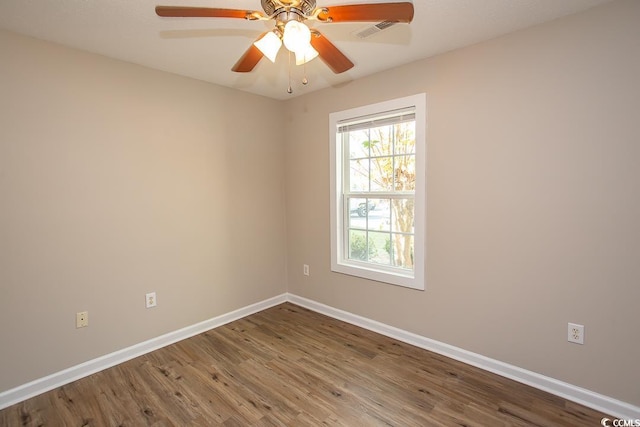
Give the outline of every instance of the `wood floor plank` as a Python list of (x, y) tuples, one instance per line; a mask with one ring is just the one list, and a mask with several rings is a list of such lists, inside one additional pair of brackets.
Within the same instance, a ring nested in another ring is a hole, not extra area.
[(134, 359), (25, 401), (0, 411), (0, 426), (226, 426), (512, 426), (569, 426), (598, 425), (604, 414), (499, 376), (291, 304), (285, 303)]

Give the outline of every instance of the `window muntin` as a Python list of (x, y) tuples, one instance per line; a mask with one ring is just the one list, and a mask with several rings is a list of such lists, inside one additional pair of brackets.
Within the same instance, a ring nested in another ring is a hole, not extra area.
[(332, 270), (339, 272), (424, 290), (424, 211), (425, 123), (426, 96), (422, 94), (338, 113), (331, 114), (332, 165)]

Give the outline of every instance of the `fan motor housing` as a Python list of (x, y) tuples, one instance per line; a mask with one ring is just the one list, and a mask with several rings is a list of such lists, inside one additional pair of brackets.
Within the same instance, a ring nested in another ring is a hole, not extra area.
[(299, 10), (304, 16), (308, 16), (314, 11), (316, 4), (316, 0), (261, 0), (262, 7), (265, 12), (268, 16), (272, 16), (278, 9), (285, 8), (290, 8)]

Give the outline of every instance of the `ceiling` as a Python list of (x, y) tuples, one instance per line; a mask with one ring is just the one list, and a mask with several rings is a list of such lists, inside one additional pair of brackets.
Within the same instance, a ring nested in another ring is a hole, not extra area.
[[(157, 69), (277, 99), (284, 99), (327, 87), (338, 85), (370, 74), (471, 44), (587, 9), (610, 0), (413, 0), (415, 15), (412, 24), (397, 24), (362, 40), (353, 34), (369, 27), (376, 23), (312, 23), (354, 62), (355, 68), (336, 76), (319, 58), (304, 66), (310, 84), (302, 86), (303, 67), (292, 67), (293, 94), (288, 94), (288, 63), (286, 49), (281, 49), (275, 64), (264, 58), (251, 73), (233, 73), (231, 67), (259, 35), (273, 26), (272, 21), (264, 22), (225, 18), (159, 18), (154, 11), (155, 5), (196, 6), (256, 10), (263, 11), (258, 0), (0, 0), (0, 28)], [(395, 0), (317, 0), (317, 7), (345, 4), (390, 2)]]

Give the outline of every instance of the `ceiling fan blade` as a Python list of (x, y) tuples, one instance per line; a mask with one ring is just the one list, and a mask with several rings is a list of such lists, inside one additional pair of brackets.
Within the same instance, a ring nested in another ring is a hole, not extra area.
[(155, 10), (157, 15), (163, 17), (207, 17), (248, 19), (251, 16), (263, 15), (261, 13), (252, 11), (232, 9), (197, 7), (165, 6), (156, 6)]
[[(232, 68), (232, 71), (237, 72), (244, 73), (252, 71), (264, 55), (253, 43), (250, 46)], [(264, 33), (259, 36), (257, 40), (261, 39), (266, 33)]]
[(412, 21), (414, 14), (413, 4), (409, 2), (398, 2), (396, 3), (387, 3), (347, 5), (329, 6), (327, 12), (321, 12), (318, 17), (322, 21), (326, 20), (330, 22), (380, 22), (384, 21), (408, 23)]
[(338, 74), (346, 71), (352, 68), (354, 65), (340, 50), (325, 37), (321, 33), (314, 31), (311, 38), (311, 45), (318, 53), (320, 58), (331, 68), (334, 73)]

